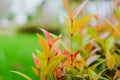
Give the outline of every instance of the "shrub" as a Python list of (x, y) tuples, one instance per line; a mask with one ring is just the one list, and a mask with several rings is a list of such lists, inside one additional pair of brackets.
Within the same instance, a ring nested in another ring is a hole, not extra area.
[[(35, 65), (35, 67), (32, 67), (33, 72), (37, 75), (40, 80), (115, 80), (119, 78), (120, 78), (120, 69), (119, 71), (120, 63), (120, 52), (119, 43), (117, 43), (118, 38), (119, 40), (120, 34), (120, 33), (118, 29), (108, 20), (106, 20), (106, 24), (110, 26), (107, 27), (107, 29), (102, 26), (102, 28), (99, 27), (93, 28), (88, 25), (84, 24), (88, 22), (91, 17), (96, 17), (96, 15), (87, 15), (84, 17), (80, 19), (78, 19), (76, 18), (79, 13), (84, 6), (88, 1), (89, 0), (87, 0), (82, 4), (73, 12), (70, 7), (66, 0), (62, 0), (65, 7), (67, 11), (69, 16), (68, 17), (64, 16), (64, 18), (67, 28), (69, 32), (68, 41), (60, 40), (64, 38), (62, 35), (57, 36), (43, 29), (40, 30), (45, 34), (46, 39), (37, 33), (37, 34), (39, 38), (39, 43), (43, 50), (42, 51), (36, 50), (38, 55), (32, 54)], [(29, 80), (33, 80), (32, 79), (24, 74), (21, 73), (16, 71), (12, 71), (14, 72), (21, 75), (22, 76)]]

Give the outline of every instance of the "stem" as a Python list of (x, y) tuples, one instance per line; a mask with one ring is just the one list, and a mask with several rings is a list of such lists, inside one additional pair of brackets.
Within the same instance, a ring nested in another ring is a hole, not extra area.
[[(72, 54), (73, 50), (72, 52), (73, 49), (73, 45), (72, 44), (73, 38), (72, 40), (73, 36), (73, 33), (71, 33), (70, 36), (70, 54)], [(73, 19), (71, 19), (71, 31), (73, 28)]]
[(56, 80), (53, 72), (52, 71), (53, 80)]
[(39, 80), (40, 78), (40, 69), (38, 69), (39, 73), (38, 72), (39, 76)]

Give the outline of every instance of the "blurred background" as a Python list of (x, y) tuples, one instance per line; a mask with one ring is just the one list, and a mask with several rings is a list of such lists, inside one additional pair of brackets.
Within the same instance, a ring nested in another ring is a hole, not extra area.
[[(37, 79), (37, 78), (34, 74), (31, 69), (31, 65), (34, 65), (33, 62), (31, 54), (37, 51), (34, 50), (37, 49), (41, 50), (41, 49), (38, 43), (38, 39), (36, 35), (37, 31), (39, 34), (40, 32), (39, 28), (43, 28), (46, 29), (51, 32), (57, 34), (61, 33), (65, 34), (65, 28), (63, 17), (63, 15), (67, 15), (66, 11), (63, 6), (62, 1), (63, 0), (0, 0), (0, 80), (23, 80), (25, 79), (20, 76), (11, 72), (11, 70), (16, 70), (24, 73), (35, 79)], [(109, 19), (114, 25), (117, 25), (119, 22), (117, 18), (119, 18), (118, 14), (120, 14), (120, 0), (89, 0), (89, 1), (82, 11), (81, 12), (79, 16), (89, 15), (94, 14), (96, 14), (98, 19), (97, 20), (94, 18), (91, 19), (90, 24), (92, 27), (96, 27), (100, 25), (103, 25), (105, 21), (105, 19)], [(81, 4), (81, 3), (86, 0), (68, 0), (69, 4), (70, 4), (72, 9), (74, 9)]]

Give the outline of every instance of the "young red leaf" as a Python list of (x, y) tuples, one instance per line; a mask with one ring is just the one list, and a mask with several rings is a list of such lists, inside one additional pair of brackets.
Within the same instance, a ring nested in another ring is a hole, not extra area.
[(89, 0), (87, 0), (79, 6), (74, 12), (73, 18), (75, 18), (79, 13), (86, 4), (88, 1)]
[(47, 39), (49, 46), (52, 45), (52, 39), (49, 33), (50, 32), (45, 31), (47, 30), (42, 29), (41, 30), (45, 35)]
[(69, 61), (71, 61), (71, 57), (69, 53), (69, 51), (68, 53), (65, 49), (63, 53), (65, 55)]
[(56, 69), (56, 74), (58, 78), (61, 76), (61, 71), (58, 67), (58, 69)]
[(39, 69), (40, 67), (40, 62), (36, 55), (34, 54), (32, 54), (35, 66)]
[(53, 40), (52, 44), (54, 44), (54, 43), (62, 38), (62, 35), (59, 35), (58, 37)]
[(74, 53), (73, 55), (73, 59), (74, 61), (77, 56), (79, 52), (80, 51), (78, 51)]

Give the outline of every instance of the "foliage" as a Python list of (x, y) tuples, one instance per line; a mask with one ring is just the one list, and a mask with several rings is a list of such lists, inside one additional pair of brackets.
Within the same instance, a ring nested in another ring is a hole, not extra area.
[[(36, 67), (32, 67), (33, 72), (37, 75), (40, 80), (115, 80), (119, 78), (120, 78), (120, 71), (118, 67), (120, 67), (120, 54), (119, 43), (116, 42), (119, 40), (120, 34), (119, 29), (109, 21), (110, 20), (105, 19), (106, 23), (106, 25), (101, 26), (94, 28), (93, 28), (86, 24), (84, 23), (88, 23), (89, 25), (89, 20), (91, 17), (95, 17), (96, 19), (96, 15), (87, 15), (84, 17), (80, 19), (78, 19), (76, 18), (81, 10), (85, 5), (88, 1), (89, 0), (87, 0), (82, 4), (73, 12), (70, 7), (66, 0), (62, 0), (65, 7), (68, 13), (68, 17), (64, 16), (65, 23), (67, 28), (69, 32), (69, 36), (68, 39), (69, 45), (65, 44), (66, 43), (62, 40), (61, 39), (63, 38), (62, 35), (57, 36), (48, 32), (47, 30), (41, 29), (41, 30), (44, 34), (46, 38), (43, 37), (37, 33), (37, 35), (39, 39), (39, 43), (42, 48), (42, 50), (41, 51), (37, 50), (36, 49), (37, 55), (33, 54), (33, 58), (35, 66)], [(106, 29), (107, 26), (109, 29)], [(105, 26), (106, 26), (106, 27), (102, 27)], [(112, 73), (114, 74), (109, 74)]]

